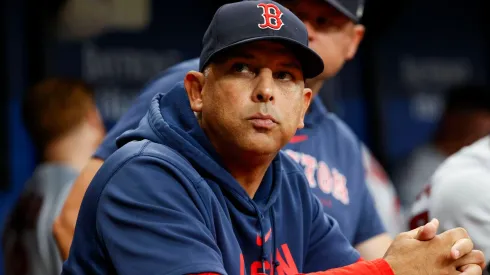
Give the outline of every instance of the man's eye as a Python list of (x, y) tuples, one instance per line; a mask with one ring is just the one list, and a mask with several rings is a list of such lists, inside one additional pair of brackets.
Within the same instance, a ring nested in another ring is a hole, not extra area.
[(237, 72), (241, 72), (248, 71), (249, 69), (247, 65), (243, 63), (237, 63), (233, 65), (233, 70)]
[(323, 25), (327, 24), (327, 19), (324, 17), (317, 17), (316, 22), (317, 26), (325, 26)]
[(293, 78), (292, 74), (291, 74), (287, 72), (280, 72), (278, 73), (277, 74), (277, 78), (283, 80), (292, 80)]

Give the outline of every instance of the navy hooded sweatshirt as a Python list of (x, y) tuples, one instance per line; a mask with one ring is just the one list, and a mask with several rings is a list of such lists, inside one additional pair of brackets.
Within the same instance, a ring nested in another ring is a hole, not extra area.
[[(342, 232), (350, 242), (354, 246), (378, 235), (386, 232), (378, 214), (365, 180), (365, 171), (362, 161), (362, 157), (360, 142), (346, 124), (334, 114), (327, 111), (320, 98), (315, 96), (305, 117), (305, 128), (299, 130), (290, 142), (284, 149), (302, 168), (312, 190), (322, 203), (324, 212), (328, 213), (338, 222)], [(198, 70), (199, 59), (195, 58), (175, 65), (165, 71), (150, 82), (135, 101), (130, 108), (110, 131), (95, 153), (95, 157), (105, 160), (117, 149), (115, 139), (127, 130), (136, 128), (142, 117), (147, 113), (151, 99), (158, 93), (166, 92), (184, 79), (186, 73), (191, 70)]]
[(310, 190), (302, 168), (282, 152), (274, 159), (253, 199), (223, 167), (219, 157), (199, 125), (190, 105), (182, 81), (168, 92), (159, 94), (152, 99), (149, 112), (141, 121), (137, 129), (128, 131), (118, 139), (119, 149), (107, 159), (92, 181), (83, 199), (68, 260), (64, 264), (62, 274), (184, 274), (206, 272), (235, 275), (255, 274), (259, 273), (293, 275), (344, 266), (358, 261), (359, 255), (340, 231), (337, 222), (322, 211), (322, 205)]

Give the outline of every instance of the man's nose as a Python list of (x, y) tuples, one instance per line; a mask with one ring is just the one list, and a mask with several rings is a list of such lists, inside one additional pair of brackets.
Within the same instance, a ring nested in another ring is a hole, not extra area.
[(252, 100), (256, 102), (262, 102), (266, 103), (267, 102), (274, 101), (274, 81), (272, 71), (268, 69), (262, 69), (258, 75), (258, 80), (255, 89), (254, 88), (253, 98)]

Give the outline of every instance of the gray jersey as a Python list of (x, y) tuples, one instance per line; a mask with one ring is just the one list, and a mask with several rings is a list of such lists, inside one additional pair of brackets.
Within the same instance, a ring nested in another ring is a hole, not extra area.
[(435, 172), (429, 184), (412, 207), (412, 227), (416, 227), (433, 218), (439, 219), (441, 232), (456, 227), (465, 227), (472, 239), (476, 248), (482, 250), (485, 254), (487, 263), (490, 259), (490, 154), (490, 138), (488, 136), (461, 150), (447, 159)]
[(52, 225), (56, 217), (60, 212), (64, 202), (78, 173), (70, 167), (51, 163), (49, 164), (43, 164), (37, 167), (32, 177), (28, 182), (15, 210), (12, 214), (4, 236), (5, 243), (6, 265), (6, 274), (25, 275), (42, 275), (61, 274), (62, 261), (52, 231)]

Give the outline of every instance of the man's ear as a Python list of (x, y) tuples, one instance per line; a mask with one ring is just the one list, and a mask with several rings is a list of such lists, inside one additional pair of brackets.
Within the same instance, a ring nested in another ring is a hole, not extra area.
[(351, 42), (348, 48), (348, 52), (346, 57), (347, 61), (353, 59), (363, 38), (364, 38), (365, 31), (365, 27), (364, 26), (360, 24), (355, 24), (352, 33)]
[(202, 91), (204, 86), (205, 80), (204, 74), (196, 71), (191, 71), (186, 74), (184, 81), (184, 86), (186, 90), (190, 102), (191, 108), (194, 112), (202, 112)]
[(303, 107), (299, 123), (298, 128), (299, 129), (305, 128), (304, 127), (304, 119), (307, 111), (308, 111), (313, 95), (313, 93), (311, 89), (309, 88), (304, 88), (303, 93)]
[(102, 117), (98, 109), (95, 105), (95, 102), (94, 105), (92, 109), (87, 112), (87, 116), (86, 116), (88, 124), (92, 127), (95, 128), (105, 134), (106, 130), (104, 125)]

